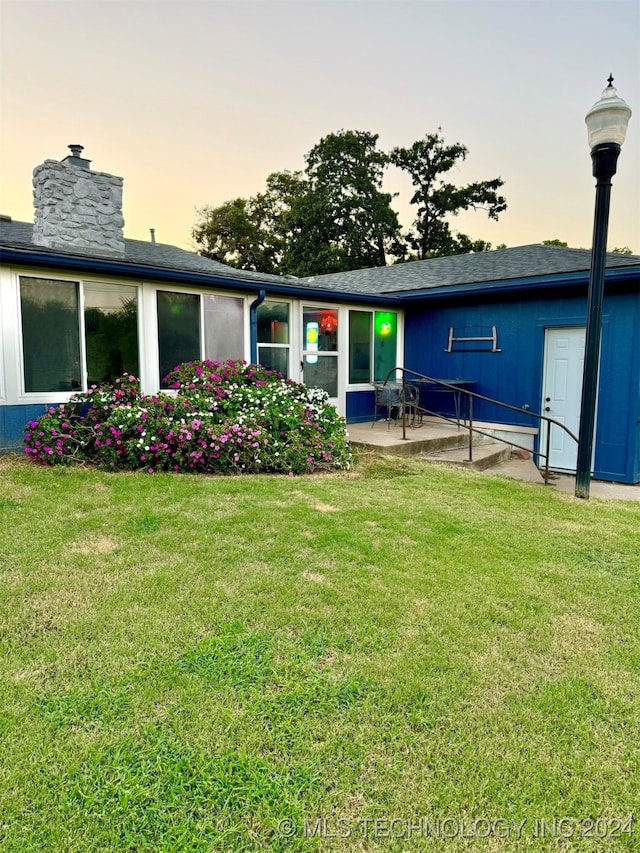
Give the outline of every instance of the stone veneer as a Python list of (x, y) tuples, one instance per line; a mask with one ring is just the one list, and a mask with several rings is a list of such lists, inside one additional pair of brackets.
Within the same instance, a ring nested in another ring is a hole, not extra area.
[(33, 237), (33, 242), (38, 245), (58, 249), (89, 251), (96, 254), (123, 257), (124, 251), (122, 204), (123, 179), (109, 174), (93, 171), (63, 161), (47, 160), (34, 170), (33, 177), (35, 214)]

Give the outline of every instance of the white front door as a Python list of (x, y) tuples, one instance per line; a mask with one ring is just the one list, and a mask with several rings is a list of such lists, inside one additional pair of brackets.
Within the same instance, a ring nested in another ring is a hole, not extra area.
[[(585, 327), (573, 327), (572, 328), (550, 329), (546, 330), (542, 413), (565, 425), (577, 436), (579, 432), (585, 341)], [(577, 462), (577, 443), (564, 430), (552, 425), (551, 433), (549, 466), (554, 469), (575, 471)], [(541, 450), (544, 454), (546, 447), (546, 429), (541, 430)]]

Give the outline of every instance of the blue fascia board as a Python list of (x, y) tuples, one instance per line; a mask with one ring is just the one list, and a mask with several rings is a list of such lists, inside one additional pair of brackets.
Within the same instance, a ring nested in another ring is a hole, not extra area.
[[(521, 279), (507, 279), (499, 281), (480, 282), (467, 284), (447, 285), (398, 293), (398, 297), (402, 302), (406, 302), (446, 296), (458, 296), (463, 293), (516, 293), (534, 289), (542, 289), (562, 287), (583, 286), (588, 284), (590, 276), (589, 270), (580, 272), (557, 274), (549, 274)], [(631, 281), (640, 278), (640, 266), (606, 270), (605, 277), (606, 283)]]
[(262, 280), (252, 280), (154, 266), (105, 258), (90, 258), (79, 256), (40, 252), (5, 247), (0, 250), (0, 261), (22, 266), (49, 267), (71, 271), (99, 273), (105, 275), (119, 275), (158, 282), (171, 282), (175, 284), (187, 284), (212, 287), (229, 287), (235, 290), (240, 288), (253, 292), (265, 290), (270, 294), (286, 295), (326, 301), (399, 306), (400, 299), (396, 296), (354, 293), (299, 286)]

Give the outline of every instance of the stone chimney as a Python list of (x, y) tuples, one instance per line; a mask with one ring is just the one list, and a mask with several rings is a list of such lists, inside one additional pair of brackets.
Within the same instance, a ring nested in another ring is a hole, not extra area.
[(82, 157), (83, 145), (70, 145), (71, 154), (61, 161), (47, 160), (34, 170), (33, 177), (35, 216), (33, 234), (33, 243), (53, 249), (75, 250), (113, 257), (124, 257), (122, 202), (123, 178), (90, 170), (91, 161)]

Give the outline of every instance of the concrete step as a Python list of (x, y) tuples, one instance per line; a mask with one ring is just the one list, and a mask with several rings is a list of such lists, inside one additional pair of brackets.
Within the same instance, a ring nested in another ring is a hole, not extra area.
[(488, 441), (477, 444), (474, 441), (473, 454), (473, 461), (469, 461), (468, 446), (449, 449), (445, 449), (437, 453), (420, 454), (422, 458), (429, 462), (466, 467), (479, 471), (483, 471), (510, 459), (512, 450), (510, 446), (497, 442)]
[[(419, 425), (414, 428), (407, 427), (405, 432), (406, 438), (402, 439), (402, 426), (393, 422), (388, 429), (387, 422), (379, 421), (372, 427), (371, 423), (348, 425), (349, 439), (354, 448), (369, 452), (400, 456), (437, 454), (441, 451), (458, 448), (466, 448), (468, 444), (468, 433), (466, 429), (447, 424), (439, 425), (429, 424)], [(493, 440), (476, 435), (474, 439), (474, 446), (482, 446)]]
[(402, 436), (402, 426), (397, 423), (388, 424), (383, 421), (378, 421), (372, 426), (371, 422), (363, 424), (350, 424), (348, 428), (350, 443), (358, 450), (396, 456), (417, 456), (426, 461), (443, 464), (457, 465), (479, 471), (483, 471), (505, 463), (512, 458), (512, 447), (487, 436), (474, 435), (473, 446), (473, 462), (468, 462), (468, 432), (463, 426), (459, 427), (449, 424), (439, 424), (427, 421), (412, 428), (406, 427), (404, 440)]

